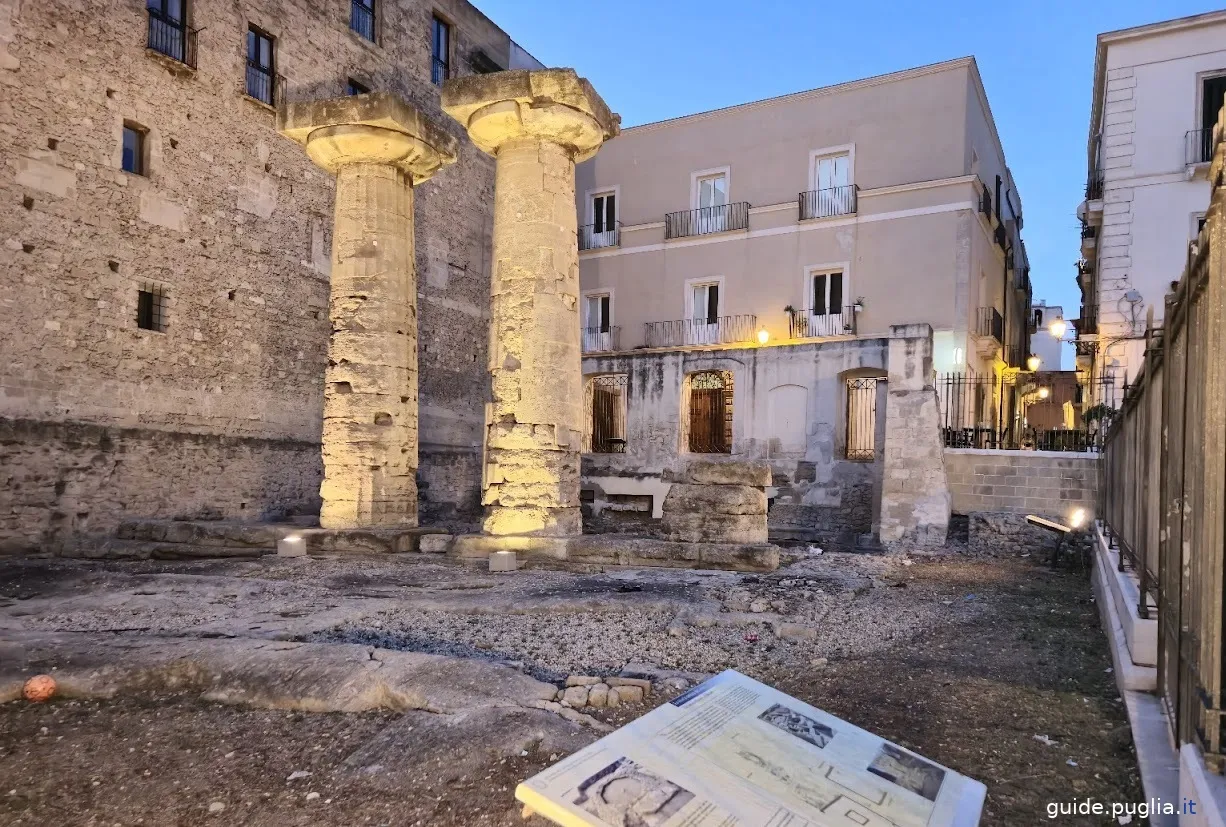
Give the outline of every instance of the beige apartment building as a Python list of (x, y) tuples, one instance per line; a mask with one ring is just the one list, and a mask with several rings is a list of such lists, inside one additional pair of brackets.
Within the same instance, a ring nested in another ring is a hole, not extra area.
[(420, 373), (413, 412), (419, 422), (418, 484), (423, 522), (472, 519), (479, 515), (485, 403), (490, 399), (487, 356), (494, 163), (439, 106), (440, 87), (445, 77), (541, 65), (466, 0), (388, 3), (383, 0), (50, 0), (35, 2), (0, 1), (0, 282), (0, 551), (53, 551), (80, 535), (109, 534), (124, 517), (272, 519), (319, 514), (321, 416), (328, 340), (334, 178), (275, 129), (278, 103), (376, 91), (394, 92), (457, 139), (459, 160), (415, 189), (416, 310), (405, 335), (415, 335)]
[[(893, 326), (920, 323), (933, 327), (933, 371), (992, 377), (1025, 365), (1031, 321), (1029, 269), (1021, 237), (1022, 209), (974, 58), (967, 58), (626, 129), (577, 171), (581, 289), (591, 431), (585, 471), (593, 516), (626, 521), (625, 512), (657, 512), (670, 470), (688, 454), (719, 453), (771, 459), (778, 482), (772, 514), (774, 528), (816, 538), (870, 532), (879, 489), (886, 340)], [(992, 420), (993, 399), (975, 402), (983, 419)]]
[(1190, 244), (1195, 242), (1202, 228), (1211, 190), (1208, 178), (1213, 123), (1226, 97), (1226, 14), (1224, 10), (1100, 34), (1097, 39), (1087, 146), (1087, 185), (1077, 213), (1082, 220), (1081, 255), (1077, 275), (1083, 298), (1078, 324), (1077, 363), (1093, 404), (1119, 405), (1124, 383), (1134, 377), (1142, 362), (1148, 318), (1161, 327), (1165, 313), (1165, 297), (1185, 269)]

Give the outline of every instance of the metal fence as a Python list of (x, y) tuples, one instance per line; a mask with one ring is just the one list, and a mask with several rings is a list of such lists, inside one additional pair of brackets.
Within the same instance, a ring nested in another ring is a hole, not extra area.
[(1203, 751), (1207, 765), (1221, 772), (1226, 765), (1226, 738), (1223, 731), (1224, 603), (1226, 551), (1226, 358), (1226, 184), (1223, 180), (1225, 109), (1215, 130), (1213, 158), (1209, 176), (1213, 193), (1208, 222), (1198, 242), (1190, 245), (1184, 274), (1166, 302), (1162, 332), (1149, 332), (1144, 362), (1135, 380), (1126, 387), (1120, 411), (1107, 428), (1100, 512), (1112, 543), (1119, 547), (1124, 565), (1135, 566), (1143, 594), (1136, 611), (1143, 616), (1156, 609), (1159, 629), (1158, 684), (1178, 743), (1193, 743)]
[(803, 220), (851, 214), (857, 211), (857, 188), (855, 184), (799, 193), (798, 200), (799, 218)]
[(960, 448), (1061, 451), (1083, 452), (1100, 450), (1099, 432), (1079, 420), (1074, 427), (1039, 427), (1029, 424), (1028, 412), (1048, 398), (1042, 394), (1043, 383), (1028, 375), (998, 377), (994, 375), (978, 376), (972, 373), (949, 373), (939, 375), (936, 380), (941, 432), (945, 448)]
[(720, 316), (713, 319), (686, 319), (644, 323), (645, 346), (649, 348), (745, 343), (753, 341), (756, 331), (756, 315), (751, 315)]
[(589, 327), (581, 329), (581, 344), (583, 353), (589, 353), (610, 352), (620, 350), (620, 326), (605, 326), (603, 327)]
[(736, 203), (705, 207), (665, 214), (666, 239), (670, 239), (736, 230), (747, 229), (750, 204), (746, 202), (734, 202)]
[(835, 312), (818, 314), (811, 310), (789, 310), (789, 337), (795, 339), (855, 335), (856, 331), (856, 314), (854, 306), (844, 306), (840, 311), (836, 308), (832, 308)]
[(619, 246), (620, 222), (615, 223), (593, 224), (578, 226), (578, 249), (582, 251)]

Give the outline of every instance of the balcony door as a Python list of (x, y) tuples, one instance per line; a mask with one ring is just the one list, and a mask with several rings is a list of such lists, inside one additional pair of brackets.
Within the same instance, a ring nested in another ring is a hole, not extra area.
[(844, 295), (844, 275), (842, 270), (811, 271), (811, 302), (808, 322), (810, 336), (832, 336), (845, 334), (842, 314)]
[(607, 294), (592, 294), (584, 296), (583, 352), (603, 352), (612, 350), (610, 321), (611, 311), (611, 296)]
[(1214, 77), (1204, 78), (1202, 88), (1202, 109), (1201, 128), (1198, 139), (1199, 161), (1204, 162), (1211, 160), (1213, 147), (1212, 136), (1213, 129), (1217, 122), (1218, 114), (1226, 97), (1226, 75), (1221, 75)]
[(719, 344), (719, 298), (720, 287), (718, 282), (690, 284), (687, 300), (688, 320), (686, 327), (685, 344)]
[(812, 187), (816, 192), (813, 217), (826, 217), (851, 213), (850, 166), (850, 156), (844, 153), (817, 157), (814, 162)]
[(698, 208), (696, 219), (696, 229), (699, 234), (721, 232), (726, 228), (726, 208), (728, 201), (727, 174), (720, 173), (696, 178), (696, 201)]
[(617, 211), (616, 196), (615, 192), (607, 192), (592, 196), (592, 228), (591, 249), (616, 246)]
[(185, 19), (184, 0), (147, 0), (147, 8), (150, 14), (149, 31), (149, 45), (156, 50), (182, 63), (185, 56)]

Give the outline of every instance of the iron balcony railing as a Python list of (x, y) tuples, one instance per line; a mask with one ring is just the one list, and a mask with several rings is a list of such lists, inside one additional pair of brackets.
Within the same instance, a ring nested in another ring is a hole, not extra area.
[(996, 242), (1001, 248), (1003, 250), (1007, 247), (1008, 237), (1004, 225), (1001, 224), (996, 227), (994, 234), (994, 238)]
[(714, 319), (687, 319), (645, 323), (645, 346), (649, 348), (746, 343), (753, 341), (756, 333), (757, 321), (754, 315), (721, 316)]
[(1087, 179), (1085, 194), (1086, 200), (1101, 200), (1103, 196), (1104, 178), (1104, 172), (1100, 169), (1096, 169), (1091, 171)]
[(270, 106), (276, 106), (281, 102), (284, 91), (284, 78), (265, 67), (249, 59), (246, 68), (246, 92), (247, 96)]
[(608, 224), (598, 225), (592, 224), (580, 226), (578, 230), (578, 244), (581, 251), (620, 246), (620, 221), (615, 224)]
[(750, 204), (746, 201), (707, 207), (665, 214), (666, 239), (672, 239), (705, 234), (747, 229)]
[(1213, 151), (1213, 132), (1212, 128), (1189, 130), (1185, 136), (1185, 152), (1186, 164), (1190, 165), (1203, 163), (1207, 163), (1212, 159)]
[(179, 62), (193, 69), (197, 68), (197, 30), (187, 26), (185, 22), (166, 15), (151, 6), (148, 10), (148, 25), (147, 44), (148, 48)]
[(1097, 230), (1096, 226), (1089, 223), (1083, 220), (1081, 223), (1081, 239), (1092, 239), (1096, 238)]
[(351, 13), (350, 26), (351, 30), (371, 42), (375, 42), (375, 18), (373, 6), (373, 0), (351, 0)]
[(606, 327), (590, 327), (581, 329), (582, 339), (582, 353), (588, 353), (611, 352), (620, 350), (620, 326), (608, 326)]
[(1004, 320), (1002, 314), (994, 307), (979, 308), (977, 332), (979, 336), (993, 338), (999, 343), (1003, 343), (1004, 335)]
[(444, 60), (435, 56), (432, 60), (432, 81), (434, 85), (441, 86), (450, 75), (448, 63)]
[(797, 339), (855, 335), (856, 331), (856, 314), (853, 306), (846, 306), (841, 309), (831, 308), (832, 312), (808, 310), (789, 310), (789, 330), (790, 338)]
[(851, 214), (857, 211), (857, 185), (849, 185), (799, 193), (799, 216), (801, 220)]
[(980, 181), (982, 188), (979, 208), (981, 213), (988, 217), (990, 222), (993, 210), (992, 205), (992, 193)]

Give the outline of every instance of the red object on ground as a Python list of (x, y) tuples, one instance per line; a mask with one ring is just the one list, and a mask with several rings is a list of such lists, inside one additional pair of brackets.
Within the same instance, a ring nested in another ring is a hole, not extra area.
[(36, 675), (26, 681), (23, 688), (23, 695), (26, 700), (35, 703), (45, 702), (53, 696), (56, 690), (56, 681), (50, 675)]

